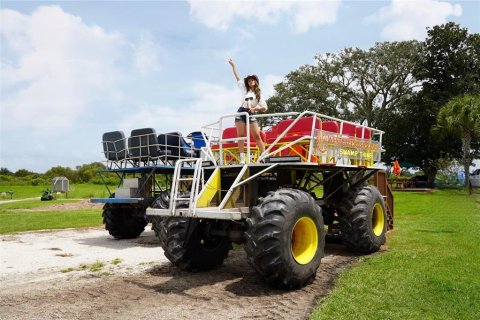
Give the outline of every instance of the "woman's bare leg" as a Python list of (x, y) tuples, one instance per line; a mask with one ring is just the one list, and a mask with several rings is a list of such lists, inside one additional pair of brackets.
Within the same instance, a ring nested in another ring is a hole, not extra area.
[[(237, 132), (237, 137), (245, 137), (246, 133), (245, 132), (246, 130), (246, 126), (244, 122), (238, 121), (240, 122), (235, 122), (235, 124)], [(244, 153), (244, 140), (239, 140), (238, 143), (238, 147), (239, 153)]]
[(260, 134), (260, 130), (257, 122), (254, 122), (250, 124), (250, 132), (254, 139), (255, 139), (256, 143), (259, 148), (260, 152), (260, 154), (264, 152), (265, 151), (265, 147), (264, 143), (261, 138)]

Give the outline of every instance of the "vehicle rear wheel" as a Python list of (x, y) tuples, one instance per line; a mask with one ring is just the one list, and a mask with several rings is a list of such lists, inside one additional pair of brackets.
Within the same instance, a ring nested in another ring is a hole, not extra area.
[(247, 219), (248, 227), (246, 234), (245, 250), (247, 254), (249, 264), (263, 277), (268, 284), (280, 288), (300, 288), (313, 281), (324, 253), (325, 233), (321, 209), (309, 194), (300, 190), (284, 188), (271, 193), (259, 201), (258, 205), (253, 208), (251, 218)]
[(342, 198), (338, 207), (338, 216), (343, 243), (352, 251), (356, 252), (367, 253), (378, 251), (381, 245), (386, 242), (387, 216), (384, 202), (382, 196), (376, 187), (367, 185), (358, 187), (353, 189)]
[(103, 208), (103, 222), (105, 225), (105, 229), (108, 230), (110, 235), (117, 239), (130, 239), (138, 237), (144, 230), (147, 223), (145, 215), (145, 208), (121, 206), (107, 203)]

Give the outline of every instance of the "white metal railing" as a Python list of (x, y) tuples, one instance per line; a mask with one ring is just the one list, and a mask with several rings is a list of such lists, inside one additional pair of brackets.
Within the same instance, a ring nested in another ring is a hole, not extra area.
[[(383, 131), (363, 125), (333, 117), (309, 111), (293, 112), (269, 114), (254, 114), (257, 119), (267, 118), (269, 122), (266, 128), (275, 126), (287, 117), (292, 120), (283, 131), (276, 134), (273, 140), (267, 141), (265, 151), (257, 156), (255, 162), (261, 162), (267, 158), (282, 155), (284, 151), (294, 150), (298, 145), (302, 146), (302, 162), (313, 163), (324, 163), (344, 165), (354, 165), (371, 166), (380, 161), (381, 156)], [(205, 149), (209, 159), (216, 165), (235, 164), (235, 160), (225, 164), (225, 156), (234, 156), (238, 149), (230, 148), (226, 152), (223, 144), (236, 141), (240, 144), (242, 140), (247, 142), (247, 152), (246, 156), (247, 162), (252, 162), (252, 152), (260, 153), (258, 148), (251, 148), (249, 127), (249, 114), (245, 113), (230, 114), (220, 117), (219, 120), (202, 127), (202, 131), (211, 133), (206, 138), (210, 142)], [(245, 137), (222, 138), (222, 134), (224, 129), (223, 120), (236, 117), (244, 114), (247, 118), (246, 133)], [(291, 129), (295, 127), (301, 119), (311, 117), (311, 127), (300, 135), (295, 132), (293, 139)], [(325, 123), (334, 123), (339, 129), (335, 132), (322, 129)], [(323, 144), (327, 152), (320, 152)], [(273, 119), (278, 119), (277, 123), (273, 123)], [(286, 137), (289, 137), (288, 141), (284, 142)], [(354, 131), (347, 132), (347, 128)], [(320, 127), (316, 124), (318, 119)]]
[[(107, 161), (107, 168), (124, 168), (151, 165), (166, 165), (173, 166), (178, 159), (189, 159), (199, 157), (212, 162), (214, 166), (222, 165), (239, 164), (238, 157), (238, 143), (245, 143), (246, 163), (262, 162), (268, 158), (290, 154), (294, 155), (300, 153), (302, 162), (311, 163), (329, 163), (345, 165), (369, 165), (380, 162), (382, 146), (383, 131), (352, 122), (309, 111), (267, 114), (255, 114), (259, 124), (265, 119), (264, 128), (270, 131), (287, 118), (291, 121), (282, 132), (278, 132), (267, 139), (264, 152), (260, 153), (258, 146), (253, 146), (251, 142), (250, 129), (250, 115), (246, 112), (224, 115), (216, 121), (202, 127), (200, 139), (206, 143), (205, 147), (195, 148), (193, 141), (176, 134), (161, 134), (157, 136), (155, 132), (117, 139), (102, 141), (103, 153), (108, 156)], [(245, 137), (221, 137), (227, 126), (225, 121), (232, 120), (238, 116), (245, 116), (247, 121)], [(305, 117), (311, 117), (311, 126), (300, 134), (291, 130)], [(334, 122), (338, 127), (338, 132), (324, 130), (323, 123)], [(344, 129), (348, 126), (354, 130), (354, 134), (347, 134)], [(234, 147), (224, 148), (225, 143), (237, 143)]]
[(208, 148), (198, 148), (194, 146), (195, 140), (201, 138), (187, 138), (175, 133), (159, 134), (153, 132), (149, 133), (136, 135), (119, 139), (110, 139), (102, 140), (103, 153), (106, 158), (106, 166), (111, 169), (116, 168), (125, 168), (152, 165), (166, 165), (173, 166), (176, 161), (180, 159), (192, 159), (201, 157), (203, 152), (208, 152)]

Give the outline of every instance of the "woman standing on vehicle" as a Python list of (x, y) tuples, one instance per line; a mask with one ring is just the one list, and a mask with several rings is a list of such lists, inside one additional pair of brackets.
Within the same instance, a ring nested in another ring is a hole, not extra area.
[[(233, 73), (237, 81), (238, 86), (242, 92), (243, 96), (241, 105), (237, 112), (247, 112), (251, 115), (258, 112), (265, 112), (267, 109), (267, 105), (265, 101), (261, 99), (261, 90), (259, 86), (259, 81), (257, 75), (249, 75), (242, 80), (238, 74), (234, 63), (232, 59), (228, 61), (232, 68)], [(263, 153), (265, 149), (264, 143), (261, 138), (257, 119), (254, 116), (249, 116), (250, 128), (250, 132), (260, 150), (260, 153)], [(237, 131), (237, 137), (246, 137), (246, 115), (235, 117), (235, 124)], [(245, 163), (244, 140), (238, 142), (238, 146), (240, 158), (240, 163)]]

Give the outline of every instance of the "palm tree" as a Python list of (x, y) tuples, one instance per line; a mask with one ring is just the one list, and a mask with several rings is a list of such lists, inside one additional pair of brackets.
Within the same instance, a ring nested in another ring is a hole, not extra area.
[(466, 95), (464, 96), (459, 96), (452, 99), (440, 109), (437, 119), (438, 127), (446, 130), (460, 137), (462, 141), (462, 149), (463, 153), (461, 161), (464, 167), (465, 177), (465, 183), (469, 193), (472, 191), (469, 176), (469, 168), (473, 159), (473, 155), (471, 151), (471, 143), (473, 139), (480, 138), (480, 95)]

